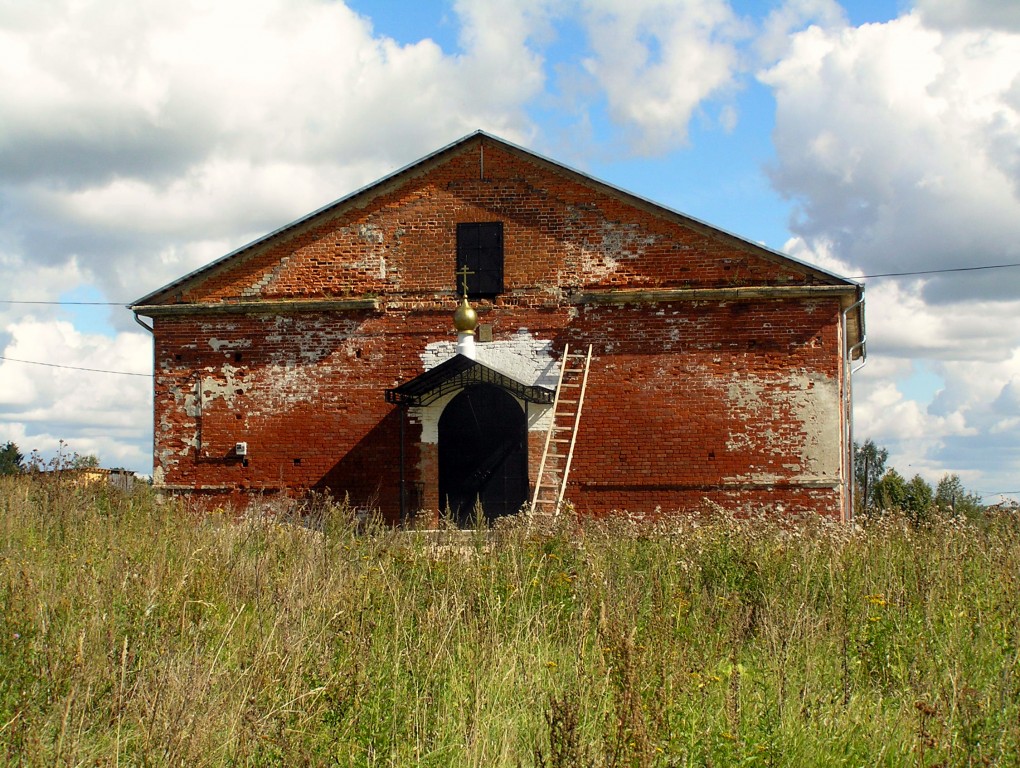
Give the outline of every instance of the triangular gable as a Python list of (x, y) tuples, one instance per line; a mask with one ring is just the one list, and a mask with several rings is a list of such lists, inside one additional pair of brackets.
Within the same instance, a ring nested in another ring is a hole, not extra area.
[(352, 193), (282, 227), (140, 298), (132, 304), (132, 309), (179, 301), (178, 296), (272, 246), (283, 242), (316, 223), (340, 216), (345, 210), (365, 206), (378, 196), (389, 192), (440, 165), (455, 155), (477, 144), (484, 146), (489, 143), (550, 172), (562, 175), (601, 194), (609, 196), (721, 242), (807, 276), (818, 284), (859, 287), (855, 283), (825, 270), (747, 240), (597, 179), (586, 174), (479, 130), (460, 139)]
[(397, 387), (385, 391), (386, 402), (407, 406), (427, 406), (445, 395), (472, 385), (482, 383), (495, 385), (524, 401), (541, 404), (552, 404), (555, 391), (544, 387), (524, 384), (494, 369), (461, 354), (457, 355)]

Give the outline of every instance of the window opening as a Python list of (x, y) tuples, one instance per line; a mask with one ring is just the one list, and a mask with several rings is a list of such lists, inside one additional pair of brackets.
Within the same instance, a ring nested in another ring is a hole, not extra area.
[[(456, 271), (458, 275), (466, 273), (467, 292), (470, 298), (492, 298), (503, 292), (503, 267), (504, 263), (503, 242), (503, 222), (483, 222), (481, 223), (461, 223), (457, 225), (457, 252)], [(456, 282), (458, 293), (462, 295), (464, 282), (459, 276)]]

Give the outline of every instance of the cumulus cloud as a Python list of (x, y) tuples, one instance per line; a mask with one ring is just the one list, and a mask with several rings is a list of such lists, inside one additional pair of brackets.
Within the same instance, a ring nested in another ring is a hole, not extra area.
[(746, 36), (747, 30), (725, 0), (631, 0), (627, 2), (586, 2), (582, 4), (583, 22), (591, 43), (592, 55), (585, 59), (584, 67), (597, 83), (606, 100), (610, 116), (628, 131), (632, 147), (645, 154), (654, 154), (686, 144), (688, 125), (694, 112), (702, 102), (735, 87), (740, 65), (737, 41)]
[[(842, 274), (908, 271), (1020, 261), (1020, 20), (1012, 2), (924, 0), (895, 20), (853, 27), (835, 0), (783, 0), (753, 26), (725, 0), (454, 0), (459, 48), (447, 51), (428, 38), (398, 44), (342, 3), (323, 0), (148, 0), (116, 5), (90, 0), (3, 4), (0, 15), (0, 276), (10, 288), (0, 298), (55, 300), (89, 283), (114, 301), (133, 299), (478, 127), (529, 146), (549, 146), (549, 125), (564, 126), (572, 144), (598, 150), (601, 158), (666, 153), (687, 146), (691, 121), (717, 109), (719, 129), (732, 131), (741, 119), (741, 88), (754, 61), (763, 61), (758, 81), (776, 97), (775, 158), (769, 178), (794, 205), (789, 253)], [(1010, 320), (1020, 314), (1020, 269), (868, 283), (869, 364), (858, 376), (859, 430), (889, 444), (904, 467), (959, 470), (966, 479), (1016, 474), (1020, 340)], [(24, 449), (56, 450), (62, 437), (80, 452), (98, 451), (110, 463), (146, 463), (150, 414), (146, 380), (67, 371), (4, 363), (0, 365), (0, 440), (13, 439)], [(118, 370), (147, 370), (151, 342), (122, 310), (102, 333), (92, 334), (68, 308), (49, 312), (0, 303), (0, 349), (15, 357)], [(939, 394), (919, 400), (908, 386), (919, 365), (939, 380)], [(539, 129), (536, 115), (560, 110)]]
[(775, 61), (789, 50), (792, 35), (811, 25), (817, 25), (824, 28), (837, 28), (846, 26), (847, 21), (844, 9), (834, 0), (788, 0), (771, 11), (765, 19), (755, 42), (759, 54), (764, 61)]
[[(335, 198), (479, 126), (518, 139), (528, 132), (524, 103), (542, 88), (541, 60), (526, 47), (527, 25), (506, 8), (496, 20), (479, 8), (464, 11), (464, 51), (447, 54), (428, 38), (406, 46), (374, 33), (370, 22), (339, 3), (273, 0), (176, 3), (145, 0), (127, 5), (66, 1), (3, 9), (0, 22), (0, 162), (0, 204), (5, 232), (35, 260), (60, 265), (75, 257), (109, 294), (128, 300), (197, 265), (186, 255), (200, 249), (194, 241), (230, 239), (231, 249)], [(513, 33), (497, 48), (490, 27)], [(161, 254), (154, 270), (138, 268), (155, 254)], [(490, 87), (503, 74), (505, 87)]]
[[(775, 142), (778, 159), (771, 175), (777, 188), (796, 202), (797, 212), (791, 229), (813, 247), (817, 242), (867, 272), (911, 271), (1020, 261), (1020, 195), (1017, 157), (1020, 152), (1020, 110), (1015, 95), (1020, 76), (1020, 35), (985, 30), (941, 31), (926, 27), (916, 12), (884, 24), (826, 29), (815, 25), (795, 36), (788, 54), (759, 76), (774, 89), (777, 105)], [(991, 274), (985, 277), (932, 279), (925, 285), (925, 299), (942, 302), (975, 297), (1011, 298), (1016, 284)]]
[(99, 455), (106, 465), (141, 467), (146, 464), (151, 451), (152, 384), (150, 375), (132, 376), (36, 365), (44, 356), (62, 361), (62, 365), (113, 371), (146, 373), (151, 367), (151, 342), (142, 334), (124, 332), (113, 337), (79, 332), (71, 323), (28, 315), (5, 327), (6, 342), (0, 362), (0, 441), (13, 440), (26, 456), (34, 449), (49, 458), (65, 445), (70, 452)]
[(1006, 29), (1020, 32), (1020, 6), (1010, 0), (918, 0), (916, 6), (923, 16), (926, 23), (932, 26), (953, 29), (961, 27)]
[[(933, 304), (926, 297), (927, 278), (868, 281), (866, 311), (868, 361), (854, 379), (855, 431), (859, 440), (870, 438), (890, 449), (890, 464), (910, 474), (919, 473), (933, 483), (946, 471), (958, 472), (971, 488), (990, 492), (1002, 489), (1020, 474), (1020, 449), (1016, 437), (1020, 419), (1020, 327), (1012, 320), (1020, 315), (1020, 299), (972, 299)], [(844, 273), (845, 264), (828, 251), (810, 252), (801, 240), (792, 240), (787, 249), (804, 260)], [(918, 390), (914, 383), (919, 374), (926, 384)]]
[[(5, 4), (0, 12), (0, 272), (8, 289), (0, 298), (55, 301), (82, 284), (94, 284), (110, 300), (127, 302), (480, 126), (522, 142), (530, 129), (524, 106), (543, 86), (541, 61), (528, 46), (528, 21), (515, 3), (498, 8), (463, 2), (462, 50), (448, 53), (427, 38), (404, 45), (374, 32), (371, 22), (340, 3), (317, 0), (226, 0), (214, 3), (149, 0), (117, 5), (89, 0), (56, 0), (47, 3)], [(56, 450), (62, 437), (78, 452), (98, 451), (105, 460), (144, 465), (150, 449), (143, 435), (151, 419), (146, 380), (6, 362), (0, 367), (1, 429), (25, 449)], [(0, 345), (7, 357), (74, 366), (144, 371), (151, 363), (150, 341), (122, 310), (112, 315), (113, 330), (93, 335), (75, 330), (69, 309), (0, 303)]]
[[(905, 283), (885, 282), (869, 287), (867, 308), (869, 363), (856, 377), (855, 412), (858, 433), (875, 439), (891, 449), (895, 463), (911, 467), (933, 480), (948, 468), (966, 473), (976, 483), (1020, 473), (1020, 454), (1016, 449), (1015, 431), (1009, 427), (1020, 417), (1020, 406), (1014, 394), (1020, 389), (1020, 327), (1003, 319), (1020, 316), (1020, 302), (965, 302), (948, 306), (930, 305), (923, 300), (923, 281)], [(938, 382), (937, 391), (919, 398), (908, 386), (919, 365), (923, 365)]]
[[(1020, 262), (1020, 36), (1012, 4), (921, 0), (916, 9), (888, 22), (852, 27), (839, 18), (822, 18), (771, 49), (775, 59), (758, 77), (773, 90), (777, 106), (774, 139), (777, 156), (770, 173), (775, 187), (795, 203), (790, 253), (843, 274), (914, 272)], [(954, 471), (979, 490), (992, 491), (1020, 473), (1020, 447), (1017, 443), (1020, 340), (1020, 268), (866, 280), (869, 363), (856, 378), (857, 433), (889, 446), (894, 465), (934, 481), (943, 471)], [(919, 392), (913, 388), (920, 371), (937, 383), (937, 391)], [(774, 24), (802, 23), (790, 10)]]

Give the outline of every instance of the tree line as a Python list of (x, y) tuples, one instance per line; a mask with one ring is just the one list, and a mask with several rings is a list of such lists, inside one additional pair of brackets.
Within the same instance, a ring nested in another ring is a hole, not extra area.
[[(933, 515), (974, 517), (986, 510), (980, 496), (966, 489), (958, 474), (945, 474), (934, 487), (917, 474), (908, 480), (894, 468), (888, 466), (888, 450), (869, 439), (862, 444), (854, 443), (855, 509), (856, 514), (872, 514), (883, 511), (898, 510), (919, 521)], [(14, 442), (8, 441), (0, 450), (0, 475), (10, 475), (33, 470), (78, 469), (98, 467), (100, 463), (97, 456), (73, 454), (69, 457), (44, 463), (35, 452), (26, 458)]]
[(100, 460), (95, 454), (81, 455), (73, 452), (69, 457), (62, 454), (47, 463), (35, 450), (27, 457), (23, 455), (16, 443), (9, 441), (0, 448), (0, 475), (13, 475), (33, 471), (47, 471), (67, 469), (79, 470), (100, 467)]
[(935, 515), (975, 517), (984, 512), (986, 508), (979, 495), (965, 488), (959, 476), (954, 473), (946, 473), (934, 487), (917, 474), (908, 480), (894, 468), (887, 466), (888, 450), (869, 439), (862, 444), (854, 443), (855, 512), (859, 514), (872, 514), (884, 511), (902, 511), (917, 522)]

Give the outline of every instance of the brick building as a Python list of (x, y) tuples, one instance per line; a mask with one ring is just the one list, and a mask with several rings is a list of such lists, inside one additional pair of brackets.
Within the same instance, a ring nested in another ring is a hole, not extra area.
[[(847, 516), (850, 504), (850, 369), (864, 353), (862, 286), (714, 228), (478, 131), (141, 298), (131, 310), (151, 320), (155, 346), (154, 483), (166, 490), (238, 502), (255, 495), (328, 491), (361, 506), (377, 507), (392, 523), (417, 513), (433, 519), (441, 506), (465, 517), (468, 499), (480, 498), (489, 516), (515, 512), (530, 497), (541, 459), (564, 346), (593, 352), (566, 496), (582, 514), (697, 509), (707, 498), (728, 508)], [(457, 354), (453, 318), (464, 280), (479, 321), (474, 360)]]

